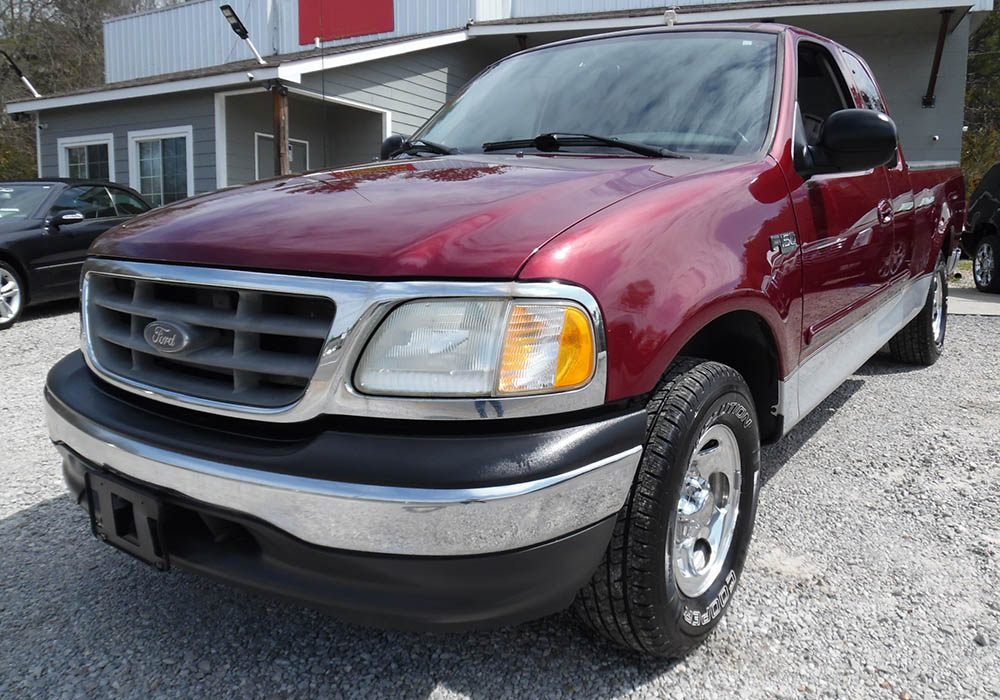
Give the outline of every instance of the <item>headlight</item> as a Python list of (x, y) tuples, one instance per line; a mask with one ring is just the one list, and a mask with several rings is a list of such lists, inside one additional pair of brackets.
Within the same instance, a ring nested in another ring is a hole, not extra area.
[(357, 366), (354, 385), (366, 394), (382, 395), (442, 397), (457, 396), (495, 396), (543, 393), (573, 389), (586, 384), (594, 374), (596, 350), (593, 326), (586, 312), (571, 302), (552, 302), (491, 299), (441, 299), (409, 302), (395, 308), (376, 331)]

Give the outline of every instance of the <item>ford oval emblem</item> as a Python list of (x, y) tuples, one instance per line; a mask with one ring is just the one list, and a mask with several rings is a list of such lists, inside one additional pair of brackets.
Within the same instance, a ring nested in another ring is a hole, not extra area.
[(191, 334), (186, 328), (179, 324), (170, 322), (157, 320), (146, 325), (143, 335), (147, 343), (160, 352), (169, 353), (178, 353), (189, 347), (191, 343)]

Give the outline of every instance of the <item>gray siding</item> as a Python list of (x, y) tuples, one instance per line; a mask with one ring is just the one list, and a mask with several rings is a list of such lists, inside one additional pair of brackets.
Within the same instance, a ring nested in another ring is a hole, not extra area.
[(926, 90), (936, 46), (940, 15), (934, 11), (910, 12), (870, 13), (862, 17), (847, 15), (788, 19), (788, 23), (811, 30), (835, 40), (861, 55), (869, 63), (884, 94), (892, 115), (898, 126), (904, 153), (908, 161), (960, 161), (969, 28), (967, 16), (946, 39), (936, 88), (937, 106), (929, 109), (922, 107), (921, 100)]
[(391, 111), (393, 133), (411, 134), (480, 70), (497, 57), (486, 53), (473, 42), (468, 42), (303, 76), (302, 87), (316, 93), (321, 93)]
[[(219, 65), (254, 58), (249, 47), (233, 33), (220, 11), (217, 0), (191, 1), (168, 8), (108, 20), (104, 22), (105, 76), (107, 83)], [(397, 0), (394, 4), (394, 26), (392, 31), (328, 41), (322, 45), (329, 47), (464, 28), (476, 14), (476, 0)], [(303, 46), (299, 42), (298, 3), (291, 0), (231, 0), (231, 4), (247, 28), (256, 47), (263, 56), (294, 53), (313, 48), (312, 40)]]
[(53, 177), (58, 175), (57, 142), (59, 138), (113, 132), (116, 181), (129, 185), (128, 132), (150, 129), (191, 125), (193, 142), (195, 193), (215, 190), (214, 139), (214, 102), (211, 92), (174, 94), (162, 97), (127, 100), (46, 111), (41, 114), (40, 121), (45, 125), (41, 138), (42, 176)]

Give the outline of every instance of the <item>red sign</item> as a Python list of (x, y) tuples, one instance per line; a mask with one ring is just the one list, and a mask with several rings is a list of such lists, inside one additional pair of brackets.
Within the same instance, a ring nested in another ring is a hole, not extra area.
[(366, 0), (362, 3), (355, 0), (299, 0), (299, 45), (313, 44), (317, 36), (323, 41), (341, 38), (355, 37), (392, 31), (394, 27), (394, 11), (393, 0)]

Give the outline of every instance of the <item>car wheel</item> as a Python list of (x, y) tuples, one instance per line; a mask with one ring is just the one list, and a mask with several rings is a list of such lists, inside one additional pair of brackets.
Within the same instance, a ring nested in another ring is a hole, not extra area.
[(14, 324), (20, 316), (26, 301), (26, 297), (24, 285), (17, 271), (7, 263), (0, 261), (0, 330), (6, 329)]
[(945, 257), (939, 254), (926, 301), (919, 314), (892, 338), (889, 343), (890, 353), (897, 361), (926, 366), (934, 364), (940, 356), (944, 345), (947, 327), (948, 287)]
[(645, 654), (671, 658), (682, 657), (706, 638), (722, 618), (735, 592), (752, 534), (759, 486), (760, 450), (754, 403), (746, 382), (734, 369), (718, 363), (684, 358), (673, 363), (647, 405), (647, 435), (643, 454), (628, 500), (618, 516), (610, 544), (590, 583), (579, 592), (573, 607), (588, 628), (617, 644)]
[(973, 275), (976, 286), (980, 291), (992, 293), (1000, 293), (1000, 270), (998, 270), (998, 255), (1000, 255), (1000, 236), (993, 234), (984, 236), (978, 243), (973, 258)]

